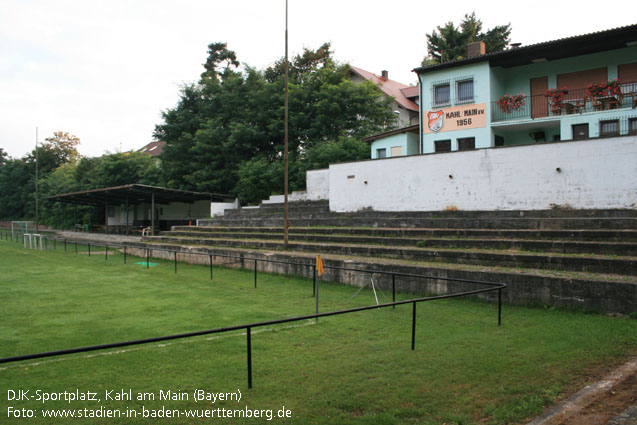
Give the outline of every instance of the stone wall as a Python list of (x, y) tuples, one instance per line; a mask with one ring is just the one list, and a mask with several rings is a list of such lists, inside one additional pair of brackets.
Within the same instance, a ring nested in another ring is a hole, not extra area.
[(370, 209), (378, 211), (438, 211), (447, 209), (470, 210), (539, 210), (561, 207), (591, 209), (637, 208), (637, 136), (550, 143), (403, 157), (334, 164), (329, 167), (329, 198), (331, 211), (348, 212)]
[[(373, 276), (375, 285), (383, 291), (390, 302), (391, 298), (392, 276), (389, 274), (375, 274), (345, 270), (341, 268), (378, 271), (418, 275), (423, 277), (408, 277), (396, 275), (395, 279), (397, 291), (418, 294), (432, 294), (439, 295), (480, 289), (486, 286), (460, 281), (464, 280), (476, 280), (493, 283), (505, 283), (509, 287), (501, 291), (503, 302), (510, 304), (543, 306), (548, 305), (559, 308), (606, 313), (632, 314), (636, 312), (637, 285), (629, 282), (623, 283), (573, 279), (565, 283), (564, 279), (531, 275), (443, 269), (393, 264), (379, 264), (360, 261), (328, 259), (324, 263), (326, 267), (323, 280), (338, 282), (359, 287), (368, 284)], [(236, 251), (220, 249), (192, 248), (180, 246), (162, 248), (178, 251), (177, 259), (188, 263), (209, 265), (211, 256), (213, 265), (223, 265), (227, 267), (253, 269), (255, 260), (268, 260), (273, 262), (257, 261), (257, 270), (261, 272), (296, 275), (308, 278), (312, 278), (315, 256), (298, 254), (251, 252), (240, 254)], [(151, 251), (151, 258), (175, 259), (173, 252)], [(497, 301), (497, 291), (473, 296), (491, 302)], [(128, 254), (145, 257), (146, 253), (143, 247), (128, 247)], [(237, 256), (242, 254), (243, 259), (228, 259), (221, 255)], [(290, 262), (299, 264), (281, 264), (276, 261)]]

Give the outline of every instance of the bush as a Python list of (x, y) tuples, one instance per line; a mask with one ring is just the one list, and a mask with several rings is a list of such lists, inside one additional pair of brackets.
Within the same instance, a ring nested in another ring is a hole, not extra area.
[[(290, 155), (289, 166), (289, 193), (296, 190), (304, 190), (306, 185), (305, 176), (307, 170), (326, 168), (331, 164), (339, 162), (359, 160), (369, 158), (370, 145), (352, 138), (342, 137), (335, 141), (330, 141), (315, 145), (308, 149), (301, 155)], [(241, 164), (238, 173), (239, 179), (234, 191), (243, 204), (254, 204), (266, 199), (271, 195), (284, 193), (284, 166), (283, 159), (279, 157), (273, 162), (266, 158), (261, 157), (252, 159)]]

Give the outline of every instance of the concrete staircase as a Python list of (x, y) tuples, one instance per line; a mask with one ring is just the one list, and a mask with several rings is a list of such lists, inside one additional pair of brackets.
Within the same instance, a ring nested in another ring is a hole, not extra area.
[(412, 272), (434, 276), (505, 282), (510, 284), (507, 297), (511, 302), (548, 304), (572, 308), (629, 314), (637, 311), (637, 210), (576, 210), (562, 209), (539, 211), (474, 211), (388, 212), (364, 211), (353, 213), (330, 213), (327, 201), (290, 203), (289, 218), (291, 224), (288, 249), (284, 250), (282, 231), (283, 204), (264, 204), (259, 207), (226, 211), (223, 217), (200, 221), (200, 226), (179, 226), (145, 241), (169, 246), (201, 250), (261, 253), (274, 252), (290, 258), (308, 258), (319, 253), (327, 260), (337, 263), (352, 262), (384, 270), (406, 267)]

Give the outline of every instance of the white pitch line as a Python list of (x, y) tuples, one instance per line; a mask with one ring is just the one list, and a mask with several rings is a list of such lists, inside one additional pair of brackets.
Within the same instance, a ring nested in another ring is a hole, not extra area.
[[(61, 356), (58, 358), (25, 364), (16, 363), (5, 367), (0, 367), (0, 371), (18, 367), (27, 367), (72, 360), (127, 353), (146, 349), (159, 348), (163, 348), (178, 344), (183, 344), (217, 340), (219, 339), (243, 336), (247, 335), (247, 332), (242, 332), (225, 335), (220, 335), (197, 339), (187, 338), (166, 343), (159, 343), (152, 345), (143, 344), (138, 347), (97, 353), (78, 356), (67, 357)], [(265, 328), (250, 332), (254, 334), (284, 329), (291, 329), (301, 327), (314, 325), (316, 322), (309, 320), (305, 323), (294, 325), (285, 326), (278, 328)]]

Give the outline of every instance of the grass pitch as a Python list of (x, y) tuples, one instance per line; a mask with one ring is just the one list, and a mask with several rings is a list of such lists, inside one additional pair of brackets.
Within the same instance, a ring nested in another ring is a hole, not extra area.
[[(247, 389), (246, 335), (239, 332), (0, 365), (0, 423), (143, 424), (159, 421), (143, 417), (144, 412), (181, 414), (161, 423), (189, 424), (200, 423), (389, 424), (436, 424), (519, 423), (541, 412), (542, 407), (586, 384), (589, 377), (637, 353), (637, 320), (546, 309), (503, 306), (503, 327), (497, 327), (497, 306), (477, 301), (454, 299), (420, 304), (417, 311), (416, 350), (411, 352), (411, 306), (376, 310), (253, 330), (252, 341), (254, 389)], [(161, 264), (149, 269), (135, 265), (132, 256), (125, 266), (121, 254), (89, 256), (68, 251), (31, 251), (6, 241), (0, 241), (0, 342), (0, 357), (152, 337), (313, 313), (312, 283), (309, 279), (260, 273), (258, 289), (253, 288), (253, 272), (216, 268), (211, 282), (208, 267), (179, 264), (177, 275), (170, 261), (152, 260)], [(366, 290), (347, 303), (356, 288), (321, 281), (321, 312), (374, 303), (373, 292)], [(216, 413), (250, 411), (252, 418), (191, 418), (184, 413), (216, 409)], [(194, 401), (193, 396), (199, 389), (207, 394), (241, 393), (241, 400)], [(95, 393), (100, 401), (64, 401), (64, 392)], [(43, 417), (52, 412), (82, 412), (83, 416), (102, 413), (102, 417), (54, 419)], [(36, 394), (53, 394), (62, 400), (41, 402)], [(185, 394), (189, 399), (158, 399), (170, 390), (171, 396)], [(20, 390), (28, 390), (26, 401), (17, 399)], [(35, 417), (17, 419), (16, 412), (25, 415), (32, 411)], [(409, 294), (399, 294), (398, 299), (412, 298)]]

